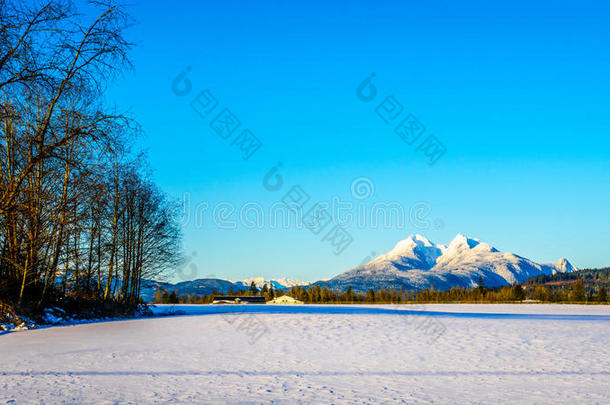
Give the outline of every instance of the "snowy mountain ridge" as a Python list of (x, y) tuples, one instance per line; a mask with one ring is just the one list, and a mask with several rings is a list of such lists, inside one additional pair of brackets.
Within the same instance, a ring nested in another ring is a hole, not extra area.
[(531, 277), (543, 274), (553, 274), (559, 272), (569, 272), (577, 270), (567, 259), (562, 258), (554, 264), (539, 264), (515, 254), (501, 252), (494, 247), (477, 239), (458, 234), (448, 245), (436, 244), (416, 233), (397, 243), (393, 249), (368, 263), (345, 272), (325, 282), (317, 283), (331, 288), (342, 289), (351, 286), (354, 290), (363, 291), (369, 288), (401, 288), (417, 290), (428, 288), (432, 286), (436, 289), (449, 289), (453, 287), (476, 288), (481, 278), (485, 285), (491, 287), (507, 285), (522, 282)]
[(303, 281), (290, 279), (285, 277), (277, 279), (269, 279), (262, 277), (251, 277), (240, 281), (232, 281), (233, 283), (240, 284), (240, 283), (244, 286), (249, 288), (252, 282), (254, 282), (257, 288), (262, 288), (266, 283), (268, 287), (272, 284), (274, 289), (284, 289), (299, 285), (300, 286), (304, 286), (312, 283), (308, 281)]

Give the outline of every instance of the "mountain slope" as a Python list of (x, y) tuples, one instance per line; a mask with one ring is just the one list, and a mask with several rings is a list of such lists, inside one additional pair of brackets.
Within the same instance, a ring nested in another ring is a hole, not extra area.
[(524, 281), (531, 277), (543, 274), (574, 271), (574, 267), (565, 259), (561, 259), (554, 265), (537, 263), (512, 253), (502, 253), (487, 243), (459, 234), (447, 246), (433, 243), (421, 235), (412, 235), (400, 242), (389, 252), (364, 265), (345, 272), (325, 282), (316, 283), (322, 286), (326, 285), (330, 288), (343, 290), (350, 286), (356, 291), (365, 291), (371, 288), (391, 288), (415, 290), (425, 289), (431, 287), (444, 290), (454, 287), (463, 287), (468, 288), (477, 286), (480, 278), (489, 287), (502, 286)]
[(242, 283), (234, 283), (228, 280), (205, 278), (207, 279), (199, 279), (181, 282), (175, 284), (171, 283), (149, 280), (143, 280), (140, 296), (145, 302), (150, 302), (154, 299), (154, 295), (157, 290), (166, 290), (169, 292), (176, 291), (179, 296), (184, 294), (209, 295), (215, 290), (220, 294), (226, 294), (231, 290), (236, 291), (247, 289)]
[(269, 287), (271, 284), (275, 290), (284, 290), (295, 285), (309, 285), (309, 282), (298, 281), (285, 278), (277, 279), (266, 279), (262, 277), (254, 277), (239, 281), (235, 281), (213, 278), (198, 279), (176, 283), (172, 283), (149, 280), (143, 280), (140, 297), (146, 302), (152, 301), (157, 290), (177, 291), (178, 296), (185, 294), (194, 294), (199, 296), (212, 294), (215, 289), (218, 294), (227, 294), (230, 290), (235, 291), (248, 290), (253, 281), (259, 290), (265, 283)]

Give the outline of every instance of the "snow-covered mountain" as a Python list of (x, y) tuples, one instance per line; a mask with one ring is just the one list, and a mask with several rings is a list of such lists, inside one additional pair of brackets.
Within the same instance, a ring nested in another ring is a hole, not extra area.
[[(502, 253), (492, 246), (477, 239), (458, 234), (448, 245), (436, 244), (421, 235), (412, 235), (396, 244), (392, 250), (359, 267), (346, 271), (331, 279), (318, 281), (314, 284), (335, 289), (344, 290), (351, 286), (356, 291), (366, 291), (371, 288), (391, 288), (413, 290), (426, 289), (433, 285), (435, 289), (445, 290), (454, 287), (476, 287), (481, 279), (486, 286), (491, 287), (507, 285), (522, 282), (534, 276), (559, 272), (571, 272), (577, 270), (567, 259), (561, 258), (554, 264), (547, 263), (539, 264), (512, 253)], [(142, 290), (142, 298), (147, 301), (153, 298), (155, 290), (164, 289), (182, 294), (190, 294), (203, 295), (210, 294), (215, 290), (220, 294), (249, 289), (252, 282), (259, 288), (266, 284), (279, 291), (296, 285), (309, 286), (310, 282), (294, 280), (286, 278), (272, 279), (261, 277), (252, 277), (239, 281), (233, 281), (214, 278), (198, 279), (174, 284), (155, 281), (145, 281)]]
[(300, 286), (305, 286), (311, 284), (311, 282), (290, 279), (286, 278), (272, 279), (266, 279), (263, 277), (252, 277), (233, 283), (240, 283), (249, 288), (253, 281), (258, 288), (262, 288), (265, 283), (268, 287), (272, 284), (274, 289), (284, 289), (299, 285)]
[(422, 235), (412, 235), (401, 241), (389, 252), (378, 257), (366, 264), (343, 273), (325, 282), (318, 282), (322, 286), (343, 290), (350, 286), (357, 291), (365, 291), (371, 288), (402, 288), (412, 290), (426, 289), (433, 285), (435, 289), (447, 290), (453, 287), (476, 287), (482, 278), (484, 285), (491, 287), (507, 285), (524, 281), (531, 277), (543, 274), (553, 274), (557, 272), (570, 272), (576, 270), (564, 257), (555, 264), (539, 264), (512, 253), (502, 253), (492, 246), (477, 239), (458, 234), (448, 245), (434, 244)]
[(577, 270), (567, 259), (563, 258), (560, 258), (554, 265), (554, 266), (558, 271), (559, 272), (572, 272)]

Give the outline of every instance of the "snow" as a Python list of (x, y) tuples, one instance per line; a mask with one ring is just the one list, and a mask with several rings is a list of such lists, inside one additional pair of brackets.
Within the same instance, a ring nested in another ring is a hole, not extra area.
[(458, 252), (464, 250), (468, 250), (473, 248), (477, 246), (480, 242), (477, 238), (469, 238), (462, 234), (457, 234), (455, 238), (449, 243), (448, 248), (448, 252), (451, 254), (456, 254), (453, 252)]
[(396, 402), (419, 403), (608, 403), (610, 396), (610, 306), (538, 305), (467, 305), (447, 304), (419, 306), (257, 306), (228, 305), (224, 306), (158, 306), (155, 313), (179, 312), (186, 315), (54, 327), (10, 333), (0, 336), (0, 403), (271, 403), (379, 403)]
[(578, 270), (565, 258), (561, 258), (555, 263), (554, 267), (560, 272), (572, 272)]
[(232, 281), (235, 283), (240, 283), (246, 287), (250, 286), (253, 281), (258, 288), (262, 288), (265, 283), (268, 286), (272, 285), (276, 289), (282, 289), (289, 288), (295, 286), (306, 286), (312, 283), (309, 281), (295, 280), (284, 277), (285, 278), (272, 279), (261, 277), (252, 277), (237, 281)]
[(350, 286), (357, 291), (367, 291), (370, 287), (415, 290), (426, 289), (432, 286), (437, 289), (447, 290), (453, 287), (471, 288), (478, 286), (480, 278), (487, 287), (505, 286), (524, 281), (534, 276), (559, 272), (568, 272), (576, 270), (566, 259), (561, 259), (555, 264), (539, 264), (514, 254), (501, 252), (488, 243), (482, 242), (478, 239), (459, 234), (447, 245), (435, 244), (421, 235), (412, 235), (401, 241), (389, 252), (380, 256), (366, 264), (339, 274), (326, 283), (330, 288), (343, 290)]
[(445, 245), (435, 245), (422, 235), (415, 234), (397, 243), (395, 247), (388, 253), (380, 256), (373, 261), (375, 263), (382, 263), (390, 261), (397, 260), (412, 267), (432, 268), (439, 256), (443, 254), (446, 249)]

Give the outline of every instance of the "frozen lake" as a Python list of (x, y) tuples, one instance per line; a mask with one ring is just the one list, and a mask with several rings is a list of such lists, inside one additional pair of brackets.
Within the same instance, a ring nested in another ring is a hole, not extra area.
[(610, 399), (610, 306), (535, 305), (440, 305), (414, 306), (158, 306), (156, 313), (184, 311), (186, 315), (99, 323), (16, 332), (0, 336), (0, 403), (222, 403), (368, 403), (391, 402), (426, 403), (491, 403), (496, 402), (543, 403), (608, 403)]

